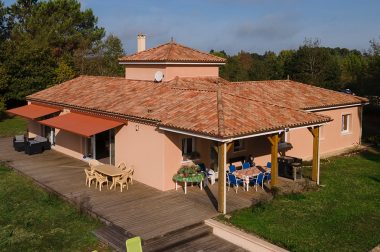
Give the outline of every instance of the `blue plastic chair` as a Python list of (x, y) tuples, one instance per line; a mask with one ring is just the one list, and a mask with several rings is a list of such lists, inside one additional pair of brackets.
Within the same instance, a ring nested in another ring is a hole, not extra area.
[(263, 190), (263, 183), (264, 177), (264, 173), (261, 173), (259, 174), (255, 177), (251, 179), (250, 180), (250, 185), (251, 183), (254, 187), (255, 185), (255, 189), (257, 192), (257, 185), (260, 185), (262, 188)]
[(229, 172), (231, 173), (236, 171), (236, 169), (235, 165), (230, 165), (229, 168)]
[(265, 165), (269, 168), (271, 168), (272, 167), (271, 162), (267, 162), (267, 165)]
[(239, 186), (239, 185), (243, 186), (244, 184), (242, 179), (238, 179), (234, 174), (230, 173), (228, 175), (228, 190), (231, 185), (235, 186), (235, 190), (236, 194)]
[(250, 167), (250, 163), (249, 162), (245, 162), (242, 164), (242, 168), (245, 169), (249, 169)]

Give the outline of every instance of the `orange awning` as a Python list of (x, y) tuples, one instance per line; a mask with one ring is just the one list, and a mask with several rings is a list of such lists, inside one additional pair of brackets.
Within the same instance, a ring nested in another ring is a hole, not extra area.
[(44, 125), (54, 128), (62, 129), (62, 130), (77, 134), (82, 136), (89, 137), (96, 134), (119, 126), (125, 123), (116, 121), (113, 120), (100, 118), (88, 115), (81, 114), (77, 113), (68, 113), (63, 115), (55, 117), (45, 120), (38, 122)]
[(5, 112), (15, 115), (21, 116), (30, 119), (35, 119), (41, 117), (61, 111), (58, 109), (38, 105), (34, 104), (30, 104), (24, 106), (8, 110)]

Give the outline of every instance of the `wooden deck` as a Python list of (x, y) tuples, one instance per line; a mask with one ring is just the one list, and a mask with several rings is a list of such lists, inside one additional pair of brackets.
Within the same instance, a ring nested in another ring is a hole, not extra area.
[[(56, 192), (70, 200), (86, 206), (94, 213), (105, 220), (124, 229), (131, 235), (139, 235), (145, 240), (159, 237), (179, 229), (196, 224), (218, 215), (216, 208), (217, 184), (210, 186), (204, 190), (200, 190), (198, 186), (188, 187), (188, 193), (185, 195), (182, 189), (163, 192), (150, 187), (136, 181), (126, 190), (121, 193), (119, 190), (111, 191), (106, 188), (101, 192), (93, 186), (89, 188), (85, 186), (85, 175), (83, 169), (88, 167), (86, 163), (54, 151), (47, 151), (41, 154), (29, 156), (13, 150), (10, 138), (1, 138), (0, 143), (0, 160), (8, 161), (10, 166), (33, 179), (38, 183)], [(246, 207), (266, 193), (260, 188), (258, 193), (253, 190), (245, 193), (241, 188), (236, 195), (233, 189), (227, 192), (227, 212)]]

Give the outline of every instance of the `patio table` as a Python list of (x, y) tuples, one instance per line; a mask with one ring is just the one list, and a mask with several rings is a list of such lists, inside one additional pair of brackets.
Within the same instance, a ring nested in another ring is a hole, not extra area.
[(257, 167), (251, 167), (251, 168), (239, 170), (235, 171), (234, 173), (237, 178), (243, 179), (244, 185), (245, 187), (246, 185), (246, 190), (248, 191), (249, 182), (249, 178), (252, 177), (258, 176), (262, 171)]
[(117, 185), (115, 183), (117, 177), (121, 176), (121, 175), (125, 172), (120, 169), (112, 165), (103, 164), (94, 167), (94, 170), (107, 176), (113, 177), (112, 178), (112, 183), (110, 189), (114, 188), (112, 187)]

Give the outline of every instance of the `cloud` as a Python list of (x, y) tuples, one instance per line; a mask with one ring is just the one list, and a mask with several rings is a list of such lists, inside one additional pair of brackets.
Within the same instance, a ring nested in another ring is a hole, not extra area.
[(242, 23), (238, 25), (235, 31), (236, 35), (243, 38), (251, 38), (263, 40), (267, 40), (280, 39), (278, 40), (287, 39), (291, 39), (301, 31), (300, 21), (300, 17), (294, 14), (292, 15), (268, 15), (264, 17), (260, 20), (256, 22), (251, 21)]

